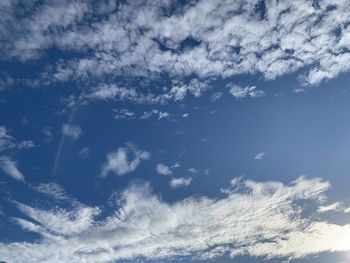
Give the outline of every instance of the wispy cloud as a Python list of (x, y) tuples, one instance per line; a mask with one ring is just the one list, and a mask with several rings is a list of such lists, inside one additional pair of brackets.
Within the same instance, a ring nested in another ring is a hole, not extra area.
[(18, 168), (17, 162), (12, 159), (11, 157), (4, 155), (2, 156), (0, 156), (0, 169), (7, 175), (18, 181), (23, 182), (25, 182), (24, 176)]
[(313, 216), (307, 217), (303, 212), (303, 201), (318, 203), (325, 199), (325, 191), (330, 188), (330, 184), (318, 178), (310, 179), (302, 177), (287, 185), (280, 182), (257, 182), (249, 180), (235, 180), (232, 187), (226, 190), (226, 196), (219, 199), (212, 199), (205, 197), (191, 198), (173, 203), (167, 203), (152, 193), (149, 184), (131, 185), (119, 194), (118, 210), (107, 218), (100, 218), (102, 210), (96, 207), (90, 207), (78, 203), (70, 210), (58, 207), (50, 210), (35, 208), (17, 202), (17, 206), (27, 219), (17, 217), (14, 221), (27, 231), (37, 232), (43, 238), (35, 243), (0, 243), (0, 253), (4, 261), (26, 262), (30, 261), (71, 262), (108, 262), (126, 259), (135, 260), (140, 257), (159, 260), (179, 256), (184, 256), (207, 259), (227, 254), (232, 257), (243, 255), (274, 259), (299, 259), (309, 255), (330, 251), (349, 251), (350, 224), (341, 225), (320, 220)]
[(265, 152), (259, 152), (261, 153), (257, 153), (254, 157), (255, 160), (260, 160), (264, 159), (264, 158), (266, 154)]
[(142, 161), (150, 159), (151, 155), (149, 152), (140, 150), (134, 145), (129, 143), (123, 147), (119, 147), (116, 151), (112, 152), (107, 155), (107, 161), (103, 164), (100, 176), (105, 177), (111, 172), (112, 172), (118, 175), (123, 175), (135, 171)]
[(74, 141), (78, 139), (81, 135), (82, 133), (82, 129), (78, 126), (73, 124), (69, 124), (65, 123), (62, 127), (62, 134), (67, 137)]
[(68, 200), (70, 199), (64, 188), (60, 185), (56, 183), (52, 182), (48, 183), (43, 183), (33, 187), (35, 190), (39, 192), (49, 196), (56, 200)]

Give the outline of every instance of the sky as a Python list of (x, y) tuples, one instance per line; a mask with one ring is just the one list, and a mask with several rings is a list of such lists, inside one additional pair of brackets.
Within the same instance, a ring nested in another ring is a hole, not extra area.
[(187, 1), (165, 0), (109, 0), (97, 1), (81, 0), (39, 1), (1, 0), (0, 9), (0, 262), (87, 262), (147, 262), (221, 263), (270, 262), (350, 262), (350, 117), (350, 73), (350, 6), (346, 0), (193, 0)]

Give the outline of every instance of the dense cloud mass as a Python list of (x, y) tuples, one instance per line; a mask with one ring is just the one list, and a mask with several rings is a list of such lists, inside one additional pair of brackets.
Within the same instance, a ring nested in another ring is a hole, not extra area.
[[(201, 0), (182, 3), (170, 0), (164, 1), (140, 1), (46, 1), (42, 4), (37, 5), (36, 1), (3, 1), (0, 5), (1, 21), (0, 36), (1, 59), (9, 60), (33, 61), (45, 56), (53, 49), (71, 54), (54, 60), (53, 65), (47, 65), (41, 76), (41, 84), (71, 80), (89, 84), (89, 90), (85, 90), (84, 99), (128, 99), (140, 102), (163, 102), (170, 99), (175, 100), (181, 99), (188, 93), (198, 96), (210, 87), (210, 81), (217, 78), (225, 79), (242, 74), (261, 74), (266, 79), (271, 79), (305, 68), (299, 77), (304, 85), (316, 85), (324, 80), (333, 78), (344, 72), (350, 71), (348, 42), (350, 33), (348, 13), (350, 8), (347, 1), (343, 0), (330, 1), (326, 0), (312, 1), (305, 0), (287, 1), (269, 0), (211, 1)], [(170, 85), (165, 92), (155, 95), (155, 90), (135, 88), (133, 84), (125, 81), (130, 76), (157, 79), (165, 75), (170, 77)]]
[[(117, 200), (118, 207), (112, 215), (104, 218), (99, 217), (102, 211), (97, 207), (91, 207), (75, 202), (72, 210), (62, 209), (57, 207), (49, 210), (31, 207), (17, 202), (17, 207), (26, 217), (17, 217), (13, 220), (25, 230), (40, 233), (41, 239), (33, 243), (19, 242), (0, 244), (0, 253), (2, 260), (18, 262), (108, 262), (115, 260), (144, 258), (153, 259), (164, 259), (176, 256), (188, 256), (194, 258), (208, 259), (226, 254), (231, 256), (246, 255), (268, 258), (301, 258), (311, 254), (327, 251), (343, 251), (349, 249), (350, 226), (333, 224), (302, 216), (303, 208), (296, 203), (304, 202), (320, 203), (325, 200), (324, 192), (330, 187), (329, 183), (318, 178), (310, 179), (302, 177), (287, 185), (279, 182), (258, 182), (236, 178), (229, 189), (222, 190), (226, 195), (216, 200), (205, 197), (190, 198), (170, 204), (151, 193), (150, 184), (133, 184), (119, 194)], [(55, 187), (53, 197), (57, 196), (57, 185)], [(62, 195), (60, 190), (59, 198), (61, 201)]]

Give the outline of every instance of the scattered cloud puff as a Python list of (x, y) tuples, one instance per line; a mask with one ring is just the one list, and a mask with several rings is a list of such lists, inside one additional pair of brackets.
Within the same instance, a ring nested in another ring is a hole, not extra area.
[(108, 154), (106, 162), (103, 164), (100, 175), (101, 177), (105, 177), (112, 172), (120, 176), (135, 171), (142, 161), (151, 159), (151, 154), (146, 151), (139, 150), (134, 144), (128, 143), (124, 147), (120, 147), (115, 151)]
[(0, 169), (7, 175), (18, 181), (23, 182), (25, 182), (24, 176), (18, 168), (18, 166), (17, 162), (12, 159), (11, 157), (4, 155), (2, 156), (0, 156)]
[(260, 160), (264, 159), (264, 158), (266, 154), (265, 152), (259, 152), (261, 153), (257, 153), (254, 157), (254, 160)]
[(163, 175), (171, 175), (172, 173), (172, 172), (169, 166), (165, 165), (166, 164), (159, 163), (158, 165), (157, 163), (156, 169), (157, 173)]
[(265, 95), (264, 91), (260, 90), (259, 90), (254, 86), (250, 86), (242, 87), (237, 85), (229, 84), (225, 87), (229, 88), (229, 93), (236, 98), (244, 98), (249, 97), (256, 98), (261, 97)]
[[(161, 103), (167, 100), (183, 101), (187, 93), (197, 97), (210, 88), (210, 79), (227, 79), (244, 74), (259, 74), (268, 80), (300, 70), (300, 80), (306, 85), (317, 85), (325, 79), (330, 79), (350, 70), (350, 54), (347, 48), (350, 34), (347, 18), (350, 8), (346, 0), (328, 1), (263, 1), (259, 0), (245, 1), (199, 1), (174, 5), (169, 1), (135, 1), (119, 3), (108, 1), (97, 3), (93, 1), (66, 1), (46, 2), (35, 5), (35, 12), (30, 12), (33, 8), (31, 1), (22, 5), (16, 1), (7, 1), (0, 6), (2, 16), (0, 21), (1, 53), (0, 59), (16, 59), (23, 62), (30, 60), (39, 60), (51, 48), (78, 55), (63, 59), (58, 56), (48, 71), (41, 74), (39, 83), (63, 82), (72, 80), (91, 88), (83, 94), (85, 98), (104, 100), (109, 99), (132, 100), (138, 102)], [(122, 76), (144, 78), (155, 80), (164, 75), (169, 76), (173, 85), (163, 93), (155, 95), (152, 91), (135, 88), (133, 84), (110, 84)], [(262, 91), (246, 87), (239, 91), (236, 87), (231, 93), (243, 96), (257, 97), (263, 95)], [(21, 16), (17, 11), (22, 9)]]
[(149, 184), (133, 184), (120, 193), (116, 210), (111, 216), (101, 219), (102, 209), (97, 207), (92, 207), (77, 203), (70, 209), (57, 207), (50, 209), (36, 208), (21, 203), (13, 202), (24, 216), (14, 217), (14, 222), (27, 231), (38, 233), (42, 237), (34, 242), (20, 242), (0, 243), (0, 253), (4, 261), (13, 262), (105, 262), (129, 260), (135, 261), (139, 258), (146, 258), (152, 260), (163, 260), (179, 256), (201, 259), (210, 259), (224, 255), (234, 257), (241, 255), (277, 260), (300, 259), (306, 256), (328, 251), (337, 252), (350, 250), (350, 224), (341, 225), (321, 220), (316, 217), (305, 214), (302, 203), (309, 202), (318, 204), (326, 198), (325, 191), (330, 188), (330, 184), (318, 178), (309, 179), (301, 177), (287, 185), (280, 182), (259, 182), (241, 179), (233, 181), (233, 186), (227, 189), (225, 197), (214, 199), (203, 197), (194, 197), (171, 203), (166, 202), (152, 193)]
[(79, 126), (72, 124), (71, 124), (66, 123), (62, 125), (62, 134), (67, 137), (71, 139), (72, 141), (76, 141), (82, 134), (82, 130)]
[(189, 168), (186, 170), (192, 174), (195, 174), (200, 172), (200, 170), (198, 169), (193, 168)]
[(169, 184), (172, 188), (176, 188), (184, 186), (188, 186), (192, 181), (192, 178), (188, 177), (187, 178), (183, 177), (178, 177), (180, 178), (172, 178), (169, 183)]
[(90, 148), (88, 147), (82, 147), (84, 148), (80, 149), (78, 153), (81, 158), (88, 158), (90, 154)]

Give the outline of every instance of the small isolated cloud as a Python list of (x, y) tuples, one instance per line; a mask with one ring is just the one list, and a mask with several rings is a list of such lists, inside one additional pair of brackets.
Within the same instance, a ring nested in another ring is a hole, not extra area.
[(346, 208), (342, 211), (345, 213), (350, 213), (350, 207)]
[(17, 162), (12, 159), (11, 157), (7, 156), (0, 156), (0, 169), (7, 175), (18, 181), (23, 182), (25, 182), (24, 176), (18, 168), (17, 166)]
[(340, 208), (341, 204), (340, 202), (335, 202), (335, 203), (325, 206), (319, 206), (318, 210), (316, 211), (319, 213), (324, 213), (326, 212), (338, 210)]
[(157, 163), (156, 169), (157, 173), (163, 175), (171, 175), (172, 173), (172, 172), (169, 166), (165, 165), (166, 164), (159, 163), (158, 165)]
[(192, 181), (192, 178), (188, 177), (187, 178), (183, 177), (179, 177), (181, 178), (172, 178), (169, 183), (169, 184), (172, 188), (176, 188), (184, 186), (188, 186)]
[(262, 160), (265, 156), (266, 155), (265, 152), (259, 152), (261, 153), (257, 153), (254, 157), (254, 160)]
[(113, 109), (113, 115), (115, 119), (119, 120), (124, 119), (128, 119), (128, 120), (137, 118), (135, 113), (130, 111), (130, 110), (123, 108), (125, 109)]
[(81, 149), (80, 149), (78, 153), (80, 157), (85, 158), (89, 157), (90, 153), (90, 149), (89, 147), (85, 147)]
[(250, 86), (242, 87), (237, 85), (231, 84), (229, 84), (225, 87), (229, 88), (229, 93), (236, 98), (244, 98), (249, 97), (256, 98), (261, 97), (265, 95), (265, 92), (261, 90), (257, 89), (257, 87), (255, 86)]
[(101, 177), (106, 177), (111, 171), (118, 175), (123, 175), (135, 171), (138, 166), (140, 165), (141, 161), (150, 159), (151, 155), (149, 152), (140, 150), (133, 144), (129, 143), (123, 147), (119, 147), (116, 151), (112, 152), (107, 155), (107, 160), (102, 167), (101, 173)]
[(191, 168), (187, 169), (187, 171), (193, 174), (195, 174), (199, 172), (199, 170), (194, 168)]
[(67, 137), (68, 137), (73, 141), (77, 140), (81, 135), (82, 133), (82, 131), (80, 127), (76, 125), (65, 123), (67, 124), (63, 124), (62, 129), (62, 134)]

